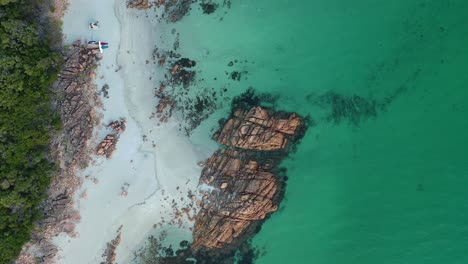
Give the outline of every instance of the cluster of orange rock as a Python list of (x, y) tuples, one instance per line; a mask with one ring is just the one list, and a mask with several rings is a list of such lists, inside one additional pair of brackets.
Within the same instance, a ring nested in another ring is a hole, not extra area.
[(202, 200), (201, 209), (196, 217), (193, 238), (192, 250), (232, 249), (244, 242), (267, 215), (277, 210), (281, 198), (279, 194), (284, 184), (278, 180), (272, 172), (272, 168), (280, 162), (281, 158), (274, 157), (261, 160), (257, 159), (259, 151), (266, 157), (273, 151), (287, 152), (291, 142), (297, 139), (297, 134), (303, 122), (301, 118), (295, 114), (273, 113), (261, 107), (253, 107), (246, 110), (236, 110), (221, 130), (214, 135), (214, 139), (228, 147), (216, 152), (207, 160), (200, 179), (200, 184), (206, 184), (215, 188), (215, 190), (204, 194)]
[(208, 160), (200, 181), (211, 186), (215, 187), (217, 191), (205, 194), (202, 201), (202, 209), (196, 218), (196, 222), (194, 230), (194, 242), (191, 249), (198, 250), (196, 249), (228, 248), (232, 244), (237, 246), (236, 239), (244, 236), (243, 232), (254, 222), (265, 218), (267, 214), (276, 211), (278, 206), (274, 198), (278, 190), (278, 184), (274, 175), (256, 161), (251, 159), (242, 160), (239, 152), (231, 149), (226, 149), (217, 152)]
[(279, 115), (269, 115), (268, 111), (260, 107), (254, 107), (248, 110), (236, 110), (231, 118), (225, 125), (222, 130), (214, 135), (215, 140), (224, 145), (247, 149), (260, 150), (272, 150), (285, 149), (290, 144), (288, 137), (294, 135), (302, 122), (301, 118), (294, 114), (287, 115), (287, 118), (280, 118)]
[(98, 98), (95, 93), (95, 87), (83, 80), (83, 76), (88, 76), (92, 77), (94, 74), (92, 67), (97, 60), (98, 51), (81, 45), (79, 41), (74, 43), (73, 48), (66, 57), (66, 62), (64, 70), (60, 74), (58, 80), (54, 83), (54, 87), (59, 93), (63, 94), (63, 99), (58, 102), (59, 108), (63, 122), (63, 137), (58, 137), (63, 142), (57, 141), (58, 146), (63, 148), (63, 151), (70, 155), (66, 155), (66, 162), (71, 163), (84, 153), (86, 148), (87, 142), (92, 136), (92, 130), (97, 121), (96, 115), (93, 108), (98, 100)]
[(121, 241), (121, 231), (123, 226), (122, 225), (118, 228), (117, 232), (117, 236), (111, 241), (107, 243), (107, 246), (105, 251), (103, 255), (101, 256), (106, 259), (99, 264), (111, 264), (115, 263), (116, 255), (116, 250), (119, 245)]
[(163, 52), (161, 55), (158, 48), (155, 48), (152, 53), (152, 59), (153, 63), (156, 63), (157, 60), (157, 64), (162, 67), (165, 63), (167, 59), (167, 57)]
[(142, 10), (145, 9), (149, 9), (151, 6), (149, 2), (149, 0), (131, 0), (127, 1), (127, 7), (130, 8)]
[(110, 158), (114, 150), (115, 150), (118, 139), (119, 138), (115, 135), (109, 134), (99, 143), (96, 153), (97, 155), (106, 156), (106, 158)]
[(122, 118), (119, 120), (113, 121), (106, 126), (112, 128), (115, 132), (120, 133), (124, 132), (126, 128), (126, 119)]
[(156, 107), (156, 111), (155, 115), (159, 120), (162, 123), (167, 122), (168, 119), (172, 116), (172, 112), (175, 106), (176, 102), (176, 101), (169, 99), (169, 98), (164, 92), (166, 85), (162, 84), (161, 84), (155, 96), (159, 98), (158, 103)]
[(122, 119), (114, 121), (113, 121), (106, 126), (109, 127), (113, 129), (116, 133), (117, 134), (108, 134), (98, 145), (96, 152), (96, 154), (102, 156), (106, 156), (106, 158), (110, 158), (116, 147), (119, 137), (120, 133), (124, 132), (126, 127), (126, 120), (122, 118)]

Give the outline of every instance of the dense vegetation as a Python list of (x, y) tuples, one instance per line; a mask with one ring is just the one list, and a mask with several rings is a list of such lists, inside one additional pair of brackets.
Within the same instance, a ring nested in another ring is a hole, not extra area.
[(40, 218), (38, 207), (45, 194), (46, 188), (53, 170), (53, 166), (47, 154), (54, 116), (50, 108), (49, 88), (55, 77), (60, 63), (60, 56), (49, 49), (48, 37), (50, 25), (43, 20), (44, 16), (41, 9), (45, 4), (30, 0), (0, 0), (0, 264), (8, 263), (17, 256), (23, 244), (28, 240), (34, 221)]

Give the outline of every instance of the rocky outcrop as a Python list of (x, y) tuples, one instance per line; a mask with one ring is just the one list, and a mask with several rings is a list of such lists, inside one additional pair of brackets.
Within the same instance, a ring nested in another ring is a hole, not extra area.
[[(154, 5), (159, 8), (163, 8), (164, 12), (162, 17), (166, 19), (166, 21), (171, 22), (176, 22), (182, 19), (186, 15), (187, 15), (190, 10), (191, 4), (195, 2), (192, 0), (155, 0)], [(152, 4), (147, 0), (127, 0), (127, 8), (138, 9), (142, 10), (143, 9), (148, 9), (152, 7)]]
[(214, 139), (221, 144), (245, 149), (258, 150), (286, 150), (290, 143), (289, 137), (295, 134), (297, 130), (302, 123), (301, 118), (294, 114), (284, 116), (280, 115), (270, 115), (266, 109), (259, 107), (254, 107), (248, 110), (244, 110), (240, 109), (235, 111), (232, 118), (226, 123), (222, 129), (214, 135)]
[(118, 137), (116, 135), (110, 134), (106, 136), (99, 144), (96, 151), (96, 154), (102, 156), (106, 156), (106, 158), (110, 158), (113, 152), (116, 148), (116, 145), (118, 141)]
[(96, 92), (96, 88), (90, 80), (95, 76), (94, 71), (99, 51), (89, 46), (83, 45), (78, 41), (72, 45), (71, 50), (64, 54), (65, 65), (52, 87), (56, 95), (54, 103), (57, 112), (60, 116), (62, 121), (62, 128), (60, 133), (55, 135), (50, 145), (55, 160), (59, 161), (57, 174), (53, 178), (48, 190), (46, 201), (42, 204), (43, 218), (37, 225), (29, 243), (25, 245), (16, 263), (20, 264), (41, 263), (51, 263), (57, 252), (56, 247), (51, 243), (51, 239), (60, 233), (64, 232), (72, 236), (76, 235), (74, 228), (80, 217), (73, 204), (73, 195), (81, 184), (81, 179), (75, 175), (77, 171), (84, 167), (88, 164), (92, 150), (90, 149), (94, 126), (99, 123), (99, 118), (94, 109), (100, 105)]
[(106, 127), (110, 128), (116, 133), (111, 133), (107, 135), (106, 136), (98, 145), (98, 146), (96, 150), (96, 154), (101, 156), (105, 156), (106, 158), (110, 158), (115, 150), (120, 134), (124, 132), (126, 128), (126, 119), (122, 118), (119, 120), (111, 121)]
[(193, 249), (231, 248), (238, 245), (237, 241), (243, 238), (250, 225), (257, 221), (265, 218), (267, 214), (276, 211), (278, 207), (275, 197), (278, 193), (278, 183), (274, 175), (268, 171), (268, 167), (252, 159), (243, 157), (241, 152), (231, 149), (225, 149), (217, 152), (207, 161), (199, 183), (215, 187), (214, 191), (203, 194), (202, 209), (197, 216), (194, 231), (194, 238)]
[(200, 162), (204, 166), (199, 182), (200, 190), (207, 190), (201, 194), (201, 200), (196, 202), (199, 206), (193, 230), (193, 243), (189, 245), (187, 241), (182, 241), (179, 249), (175, 252), (170, 248), (161, 247), (161, 241), (157, 242), (153, 239), (152, 252), (162, 252), (161, 257), (156, 257), (156, 263), (173, 264), (190, 264), (195, 258), (197, 263), (209, 264), (230, 263), (238, 263), (239, 256), (243, 263), (253, 263), (253, 259), (256, 253), (246, 242), (258, 231), (260, 226), (270, 214), (276, 211), (283, 197), (285, 186), (285, 177), (275, 174), (279, 171), (277, 167), (281, 161), (287, 154), (291, 147), (302, 135), (305, 130), (304, 120), (300, 117), (293, 113), (276, 112), (257, 106), (251, 108), (252, 98), (246, 97), (246, 101), (234, 101), (234, 105), (239, 105), (219, 131), (214, 134), (214, 139), (225, 146), (213, 154), (206, 162)]
[(107, 125), (107, 127), (112, 128), (115, 132), (119, 134), (125, 131), (126, 127), (126, 120), (125, 118), (121, 118), (120, 120), (113, 121)]
[(130, 8), (142, 10), (144, 9), (148, 9), (152, 6), (149, 4), (149, 0), (131, 0), (127, 1), (127, 7)]
[(164, 123), (168, 121), (168, 120), (172, 115), (172, 113), (176, 104), (176, 101), (174, 100), (169, 99), (169, 97), (165, 95), (161, 92), (162, 93), (155, 95), (159, 98), (158, 103), (156, 107), (156, 113), (153, 115), (156, 116), (159, 120), (159, 122)]
[(75, 162), (82, 166), (88, 162), (87, 147), (87, 142), (92, 136), (93, 127), (99, 122), (94, 107), (99, 106), (101, 102), (96, 94), (96, 87), (90, 82), (91, 78), (95, 76), (94, 71), (94, 67), (99, 50), (86, 46), (82, 46), (78, 40), (73, 46), (73, 48), (66, 57), (66, 61), (64, 69), (59, 76), (58, 80), (54, 83), (53, 88), (57, 91), (58, 95), (56, 103), (58, 111), (60, 111), (63, 128), (62, 134), (55, 138), (53, 144), (58, 148), (63, 167), (64, 168)]
[[(256, 229), (268, 215), (278, 209), (284, 187), (284, 182), (274, 175), (274, 169), (286, 154), (292, 144), (299, 136), (304, 121), (294, 113), (275, 113), (261, 107), (253, 107), (249, 109), (238, 109), (219, 131), (214, 135), (214, 139), (227, 147), (214, 153), (206, 162), (198, 184), (210, 186), (213, 190), (203, 194), (201, 209), (196, 217), (191, 250), (196, 251), (226, 252), (239, 246), (255, 233)], [(283, 155), (277, 155), (279, 151)]]
[(105, 260), (99, 263), (101, 264), (113, 264), (115, 263), (116, 255), (116, 251), (121, 241), (121, 231), (123, 226), (122, 225), (118, 228), (117, 232), (117, 236), (114, 239), (107, 243), (106, 249), (102, 256), (104, 259)]

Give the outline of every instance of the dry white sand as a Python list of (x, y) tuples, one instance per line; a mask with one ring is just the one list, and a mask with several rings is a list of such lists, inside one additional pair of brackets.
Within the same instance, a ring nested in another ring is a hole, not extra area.
[[(109, 85), (109, 99), (104, 99), (103, 123), (123, 117), (127, 119), (127, 130), (121, 134), (116, 150), (110, 159), (95, 158), (98, 162), (86, 169), (81, 176), (89, 175), (99, 180), (97, 184), (90, 179), (85, 179), (82, 189), (75, 195), (76, 203), (82, 218), (76, 229), (78, 235), (75, 239), (65, 235), (58, 236), (54, 241), (60, 250), (56, 262), (69, 264), (100, 263), (107, 243), (115, 237), (118, 226), (123, 225), (121, 241), (117, 251), (116, 263), (132, 263), (133, 251), (143, 243), (148, 235), (154, 232), (153, 224), (162, 223), (163, 218), (166, 223), (175, 216), (170, 204), (174, 198), (180, 209), (189, 202), (187, 195), (189, 190), (196, 190), (201, 169), (196, 163), (207, 158), (211, 154), (211, 150), (192, 145), (186, 136), (178, 131), (177, 120), (171, 119), (168, 123), (158, 126), (156, 119), (148, 119), (156, 106), (154, 95), (155, 81), (158, 77), (154, 69), (156, 65), (144, 63), (150, 58), (157, 38), (158, 24), (152, 20), (155, 16), (148, 11), (126, 10), (124, 0), (72, 0), (65, 15), (63, 28), (66, 43), (72, 43), (75, 39), (104, 41), (109, 43), (109, 49), (105, 49), (97, 73), (96, 83), (100, 88), (105, 84)], [(187, 229), (193, 224), (185, 218), (182, 229), (175, 231), (178, 235), (171, 240), (190, 239), (192, 233)], [(88, 30), (88, 23), (98, 19), (101, 28), (96, 31)], [(109, 131), (101, 126), (97, 130), (101, 140)], [(120, 195), (122, 187), (129, 192), (126, 197)], [(80, 197), (83, 192), (87, 193), (87, 198)], [(148, 139), (144, 142), (143, 135)]]

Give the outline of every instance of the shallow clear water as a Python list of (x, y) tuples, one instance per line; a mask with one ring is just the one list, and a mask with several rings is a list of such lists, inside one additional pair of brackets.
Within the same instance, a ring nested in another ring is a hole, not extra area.
[[(423, 0), (405, 1), (362, 0), (298, 1), (276, 0), (232, 0), (231, 9), (221, 5), (213, 15), (203, 15), (197, 6), (180, 22), (165, 29), (167, 39), (173, 26), (180, 34), (180, 53), (197, 61), (198, 82), (193, 89), (208, 87), (227, 90), (220, 98), (220, 109), (193, 134), (193, 141), (205, 141), (218, 118), (225, 116), (229, 108), (229, 98), (239, 94), (251, 86), (258, 92), (278, 96), (277, 108), (309, 116), (315, 121), (291, 158), (284, 162), (289, 177), (286, 195), (280, 210), (267, 221), (252, 243), (266, 253), (257, 260), (258, 264), (293, 263), (412, 263), (468, 263), (468, 207), (466, 189), (468, 185), (467, 135), (468, 93), (468, 2), (462, 0), (432, 1)], [(225, 72), (242, 71), (241, 81), (232, 81)], [(228, 68), (228, 62), (238, 59), (238, 63)]]

